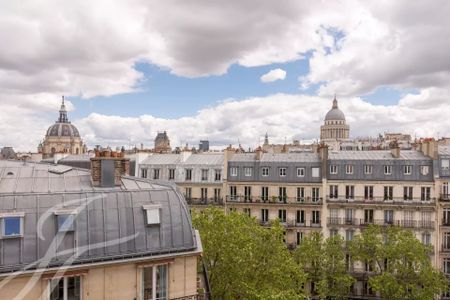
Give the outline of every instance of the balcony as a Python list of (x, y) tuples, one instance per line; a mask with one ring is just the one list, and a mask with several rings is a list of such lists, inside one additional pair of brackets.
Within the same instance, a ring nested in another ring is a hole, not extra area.
[(442, 201), (450, 201), (450, 194), (446, 193), (440, 193), (439, 200)]
[(386, 226), (396, 226), (405, 228), (422, 229), (435, 229), (435, 221), (427, 221), (419, 220), (421, 221), (413, 220), (396, 220), (374, 219), (366, 219), (344, 218), (328, 217), (327, 220), (327, 225), (330, 226), (336, 225), (341, 226), (362, 226), (362, 227), (371, 225)]
[(441, 252), (444, 253), (450, 253), (450, 245), (442, 244), (441, 247)]
[(186, 198), (186, 201), (188, 205), (196, 206), (199, 205), (212, 205), (223, 206), (224, 204), (223, 199), (221, 198)]
[(450, 226), (450, 218), (443, 218), (442, 221), (441, 226)]
[(172, 298), (169, 300), (209, 300), (210, 298), (208, 294), (194, 294), (196, 295), (183, 296), (185, 297)]
[(363, 197), (359, 197), (347, 198), (344, 196), (333, 197), (327, 196), (326, 200), (329, 203), (344, 203), (367, 204), (374, 204), (383, 205), (381, 204), (390, 205), (431, 205), (435, 204), (436, 200), (434, 197), (428, 200), (423, 200), (419, 198), (406, 199), (402, 197), (394, 198), (389, 198), (385, 199), (384, 197), (373, 197), (369, 198)]
[(233, 203), (252, 203), (272, 205), (322, 205), (322, 198), (314, 198), (308, 197), (304, 198), (290, 197), (275, 197), (277, 196), (267, 198), (252, 196), (247, 196), (237, 195), (235, 196), (226, 196), (226, 202)]

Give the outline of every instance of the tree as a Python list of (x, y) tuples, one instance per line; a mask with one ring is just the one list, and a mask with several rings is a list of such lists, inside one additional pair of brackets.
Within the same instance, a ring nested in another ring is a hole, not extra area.
[(310, 235), (303, 239), (300, 245), (294, 253), (295, 258), (307, 275), (307, 280), (315, 285), (311, 293), (316, 294), (322, 299), (347, 299), (351, 285), (355, 282), (353, 277), (347, 274), (345, 247), (345, 243), (342, 237), (338, 235), (324, 240), (323, 235), (317, 232), (310, 233)]
[(213, 299), (304, 299), (303, 285), (305, 277), (288, 250), (283, 240), (284, 229), (277, 221), (269, 228), (265, 228), (259, 225), (255, 219), (236, 212), (225, 214), (222, 210), (215, 208), (208, 208), (202, 211), (194, 211), (192, 216), (194, 227), (199, 230), (204, 250), (204, 260), (207, 268)]
[(423, 244), (417, 239), (412, 231), (406, 230), (391, 226), (386, 228), (371, 226), (355, 237), (350, 247), (350, 251), (355, 260), (369, 264), (372, 271), (369, 275), (368, 285), (380, 294), (382, 298), (397, 300), (407, 299), (411, 300), (428, 299), (433, 300), (436, 294), (440, 294), (447, 289), (448, 284), (446, 278), (440, 271), (433, 268), (430, 258), (432, 251), (431, 247)]

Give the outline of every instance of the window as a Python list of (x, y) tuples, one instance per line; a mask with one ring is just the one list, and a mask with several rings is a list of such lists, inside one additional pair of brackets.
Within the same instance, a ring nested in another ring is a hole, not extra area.
[(354, 199), (354, 186), (352, 185), (347, 185), (346, 188), (346, 199)]
[(353, 165), (347, 165), (345, 166), (346, 170), (346, 174), (353, 174)]
[(431, 188), (429, 187), (421, 187), (421, 201), (427, 201), (431, 200)]
[(446, 274), (450, 274), (450, 258), (444, 258), (443, 261), (443, 272)]
[(329, 224), (339, 225), (339, 209), (333, 208), (329, 210)]
[(144, 205), (143, 208), (145, 212), (146, 220), (146, 225), (159, 225), (160, 223), (160, 212), (161, 206), (159, 205)]
[(393, 200), (393, 186), (384, 186), (384, 200)]
[(384, 213), (384, 224), (393, 224), (394, 222), (394, 211), (392, 210), (385, 210)]
[(304, 202), (305, 195), (305, 191), (304, 187), (297, 187), (297, 196), (296, 200), (299, 202)]
[(221, 200), (221, 189), (219, 188), (214, 188), (214, 201), (216, 202)]
[(296, 213), (296, 224), (304, 224), (305, 222), (305, 211), (303, 210), (297, 210)]
[(283, 177), (286, 176), (286, 168), (282, 167), (284, 168), (279, 168), (279, 176)]
[(442, 170), (449, 170), (450, 168), (450, 160), (446, 159), (442, 159), (441, 162), (441, 166)]
[(268, 187), (262, 187), (261, 190), (261, 200), (264, 201), (268, 201), (269, 199)]
[(296, 241), (298, 246), (300, 244), (303, 239), (304, 235), (303, 236), (303, 232), (297, 232), (296, 235), (297, 240)]
[(186, 187), (185, 190), (185, 196), (186, 200), (191, 200), (192, 196), (192, 188), (188, 187)]
[(345, 237), (346, 241), (351, 241), (353, 240), (354, 232), (353, 230), (346, 230), (346, 235)]
[(305, 175), (305, 168), (297, 168), (297, 177), (304, 177)]
[(321, 224), (320, 223), (320, 211), (314, 210), (312, 212), (312, 218), (311, 223), (317, 225)]
[(392, 165), (385, 165), (384, 168), (384, 174), (387, 175), (391, 175), (392, 173)]
[(319, 169), (318, 167), (314, 167), (312, 168), (311, 169), (311, 176), (316, 178), (319, 177)]
[(222, 170), (218, 169), (216, 169), (215, 172), (215, 181), (221, 181), (221, 174)]
[(338, 174), (338, 166), (336, 165), (330, 165), (330, 174)]
[(443, 212), (443, 222), (442, 220), (443, 224), (441, 225), (449, 226), (450, 224), (450, 209), (444, 209)]
[(312, 202), (318, 202), (320, 200), (319, 189), (320, 188), (314, 187), (311, 190)]
[(413, 198), (413, 187), (411, 186), (405, 186), (404, 188), (403, 199), (406, 200), (412, 200)]
[(201, 200), (206, 201), (207, 201), (208, 197), (208, 189), (206, 188), (201, 188)]
[(423, 165), (421, 166), (420, 167), (420, 173), (423, 175), (428, 175), (429, 173), (429, 166)]
[(80, 300), (82, 292), (81, 283), (81, 276), (72, 276), (68, 277), (65, 277), (53, 279), (49, 281), (50, 293), (50, 300)]
[(329, 194), (330, 199), (337, 199), (338, 197), (338, 185), (330, 185), (330, 196)]
[(175, 169), (171, 168), (170, 170), (169, 168), (169, 180), (174, 180), (175, 178)]
[(233, 176), (237, 176), (238, 174), (238, 168), (236, 167), (231, 167), (230, 170), (230, 175)]
[(338, 230), (336, 229), (331, 229), (330, 232), (330, 237), (334, 237), (334, 236), (338, 235)]
[(287, 200), (287, 194), (286, 187), (279, 187), (279, 189), (278, 198), (280, 202), (286, 202)]
[(147, 176), (148, 170), (146, 169), (141, 169), (141, 178), (147, 178)]
[(407, 210), (403, 212), (404, 216), (403, 226), (406, 227), (410, 228), (414, 227), (415, 223), (416, 223), (414, 219), (414, 211), (409, 211)]
[(410, 165), (406, 165), (404, 166), (403, 167), (404, 175), (411, 175), (412, 173), (412, 166)]
[(142, 287), (143, 291), (142, 300), (164, 300), (168, 299), (168, 265), (158, 265), (160, 266), (147, 267), (143, 268), (142, 275)]
[(185, 180), (188, 181), (192, 180), (192, 169), (185, 169), (185, 173), (186, 177), (185, 175)]
[(450, 233), (448, 232), (447, 232), (443, 234), (443, 249), (446, 250), (450, 250)]
[(434, 226), (433, 222), (432, 221), (432, 213), (429, 211), (422, 211), (421, 214), (421, 223), (419, 227), (424, 228), (433, 228)]
[(153, 178), (154, 180), (158, 180), (160, 177), (160, 169), (153, 169)]
[(248, 177), (251, 176), (252, 176), (252, 168), (250, 167), (244, 167), (244, 175)]
[(249, 208), (244, 208), (243, 210), (244, 214), (249, 215), (247, 216), (251, 217), (251, 209)]
[(59, 214), (57, 215), (56, 216), (57, 222), (57, 226), (58, 232), (65, 232), (74, 231), (75, 228), (74, 227), (75, 215), (73, 214)]
[(285, 223), (286, 223), (286, 210), (282, 209), (281, 208), (278, 212), (278, 217), (280, 221), (280, 222)]
[(353, 209), (345, 209), (345, 224), (350, 225), (354, 224), (353, 223)]
[(262, 176), (269, 176), (269, 168), (267, 167), (263, 167), (262, 170)]
[(373, 200), (373, 186), (364, 186), (364, 199), (367, 200)]
[(22, 222), (23, 216), (5, 216), (2, 220), (2, 236), (3, 238), (14, 237), (19, 237), (23, 235), (23, 226)]
[(244, 201), (248, 202), (249, 201), (251, 202), (252, 201), (251, 190), (251, 186), (245, 186), (244, 189)]
[(201, 172), (201, 180), (203, 181), (207, 181), (208, 179), (208, 169), (202, 169)]
[(372, 174), (373, 166), (371, 165), (364, 165), (364, 174)]
[(268, 209), (261, 209), (261, 221), (265, 223), (269, 221), (269, 216)]
[(230, 186), (230, 200), (234, 201), (238, 199), (237, 192), (237, 187), (235, 186)]
[(373, 217), (374, 213), (373, 209), (365, 209), (364, 212), (364, 223), (367, 224), (372, 224), (373, 222)]

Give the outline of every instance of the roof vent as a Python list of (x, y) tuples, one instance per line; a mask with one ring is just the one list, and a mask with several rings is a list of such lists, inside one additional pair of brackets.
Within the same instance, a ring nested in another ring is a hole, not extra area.
[(57, 165), (56, 166), (52, 166), (47, 170), (51, 173), (58, 174), (63, 174), (73, 169), (72, 167), (63, 165)]

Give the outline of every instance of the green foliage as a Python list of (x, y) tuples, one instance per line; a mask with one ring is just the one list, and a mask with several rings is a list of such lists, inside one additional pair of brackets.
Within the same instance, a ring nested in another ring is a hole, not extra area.
[(422, 244), (415, 236), (413, 232), (394, 227), (383, 228), (371, 226), (364, 230), (349, 243), (340, 236), (324, 239), (321, 233), (312, 233), (304, 239), (295, 251), (289, 252), (283, 240), (285, 228), (275, 221), (270, 228), (260, 226), (255, 218), (235, 212), (226, 213), (216, 208), (209, 208), (202, 211), (193, 211), (193, 225), (200, 231), (204, 252), (204, 260), (206, 265), (214, 299), (310, 299), (311, 293), (303, 288), (307, 283), (315, 282), (314, 298), (327, 299), (347, 299), (351, 285), (356, 281), (347, 273), (349, 261), (345, 255), (350, 255), (352, 261), (358, 262), (360, 266), (365, 262), (370, 263), (372, 272), (368, 273), (368, 282), (371, 288), (376, 291), (385, 299), (402, 300), (431, 299), (446, 290), (448, 284), (444, 275), (433, 267), (430, 260), (431, 248)]
[(195, 228), (199, 229), (204, 249), (204, 255), (214, 299), (304, 299), (302, 287), (305, 277), (283, 242), (283, 236), (284, 228), (276, 222), (269, 228), (261, 227), (255, 219), (243, 214), (233, 212), (226, 214), (221, 210), (213, 208), (209, 208), (199, 212), (193, 210), (193, 223)]
[(315, 232), (304, 238), (301, 244), (293, 254), (302, 269), (306, 272), (308, 282), (315, 282), (315, 290), (310, 292), (317, 294), (322, 299), (332, 298), (333, 299), (346, 299), (348, 295), (350, 287), (355, 281), (353, 277), (347, 274), (346, 261), (344, 249), (345, 249), (345, 243), (341, 236), (332, 237), (325, 240), (321, 233)]
[(432, 266), (430, 256), (432, 252), (430, 247), (422, 244), (415, 236), (413, 232), (395, 227), (382, 228), (375, 226), (371, 226), (359, 235), (355, 237), (350, 247), (350, 251), (353, 258), (362, 262), (370, 262), (373, 272), (369, 278), (369, 285), (385, 299), (408, 299), (412, 300), (417, 299), (434, 299), (435, 295), (441, 293), (447, 289), (448, 282), (443, 274)]

